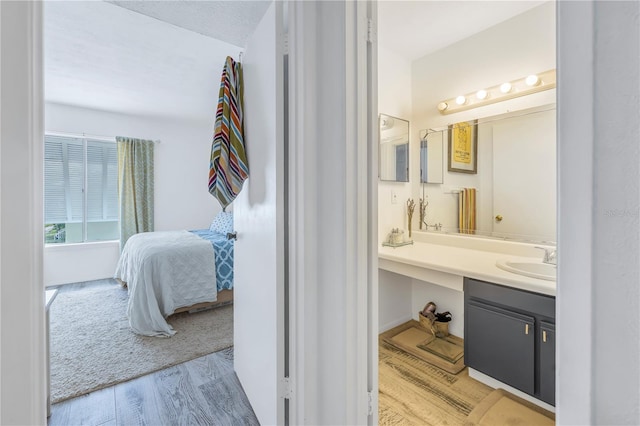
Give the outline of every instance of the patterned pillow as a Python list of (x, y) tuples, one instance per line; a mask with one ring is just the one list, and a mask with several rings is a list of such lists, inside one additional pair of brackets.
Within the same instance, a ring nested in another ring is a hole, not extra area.
[(228, 232), (233, 232), (233, 216), (232, 212), (225, 212), (221, 211), (214, 219), (211, 224), (209, 229), (213, 232), (217, 232), (223, 234), (230, 233)]

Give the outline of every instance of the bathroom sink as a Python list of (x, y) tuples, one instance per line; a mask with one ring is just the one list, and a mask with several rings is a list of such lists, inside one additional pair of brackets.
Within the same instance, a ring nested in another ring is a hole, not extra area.
[(556, 281), (556, 266), (540, 262), (513, 261), (507, 260), (496, 261), (496, 266), (499, 268), (509, 272), (535, 278), (552, 281)]

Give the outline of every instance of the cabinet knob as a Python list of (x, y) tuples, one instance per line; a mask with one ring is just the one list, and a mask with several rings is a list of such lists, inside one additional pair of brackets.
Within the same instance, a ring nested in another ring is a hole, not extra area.
[(495, 220), (498, 222), (501, 222), (503, 220), (503, 216), (499, 214), (495, 216)]
[(542, 339), (545, 344), (547, 340), (547, 334), (545, 330), (543, 330), (542, 333)]
[(529, 333), (529, 324), (525, 324), (525, 334), (528, 335)]

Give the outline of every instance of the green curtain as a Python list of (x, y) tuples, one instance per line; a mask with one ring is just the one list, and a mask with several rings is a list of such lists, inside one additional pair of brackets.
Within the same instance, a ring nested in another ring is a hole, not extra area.
[(150, 140), (145, 140), (122, 137), (116, 137), (118, 156), (118, 188), (120, 212), (120, 249), (122, 249), (129, 238), (136, 233), (154, 231), (154, 142)]

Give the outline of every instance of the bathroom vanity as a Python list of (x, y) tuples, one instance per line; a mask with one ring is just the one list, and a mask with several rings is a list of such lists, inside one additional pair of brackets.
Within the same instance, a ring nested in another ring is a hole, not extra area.
[[(493, 387), (501, 387), (517, 393), (549, 409), (553, 408), (555, 397), (555, 278), (542, 279), (508, 271), (499, 266), (509, 261), (513, 264), (536, 265), (542, 263), (542, 253), (531, 244), (509, 241), (465, 237), (456, 235), (416, 232), (414, 236), (414, 244), (398, 248), (379, 247), (379, 268), (413, 279), (412, 298), (417, 294), (416, 287), (428, 287), (431, 295), (444, 286), (452, 299), (459, 300), (464, 312), (452, 312), (458, 327), (458, 334), (465, 337), (465, 361), (471, 376)], [(417, 320), (417, 310), (411, 315)], [(426, 302), (420, 299), (417, 304)]]
[(551, 405), (555, 405), (555, 297), (529, 292), (469, 278), (465, 278), (464, 287), (465, 330), (464, 334), (465, 354), (465, 365), (512, 386)]

